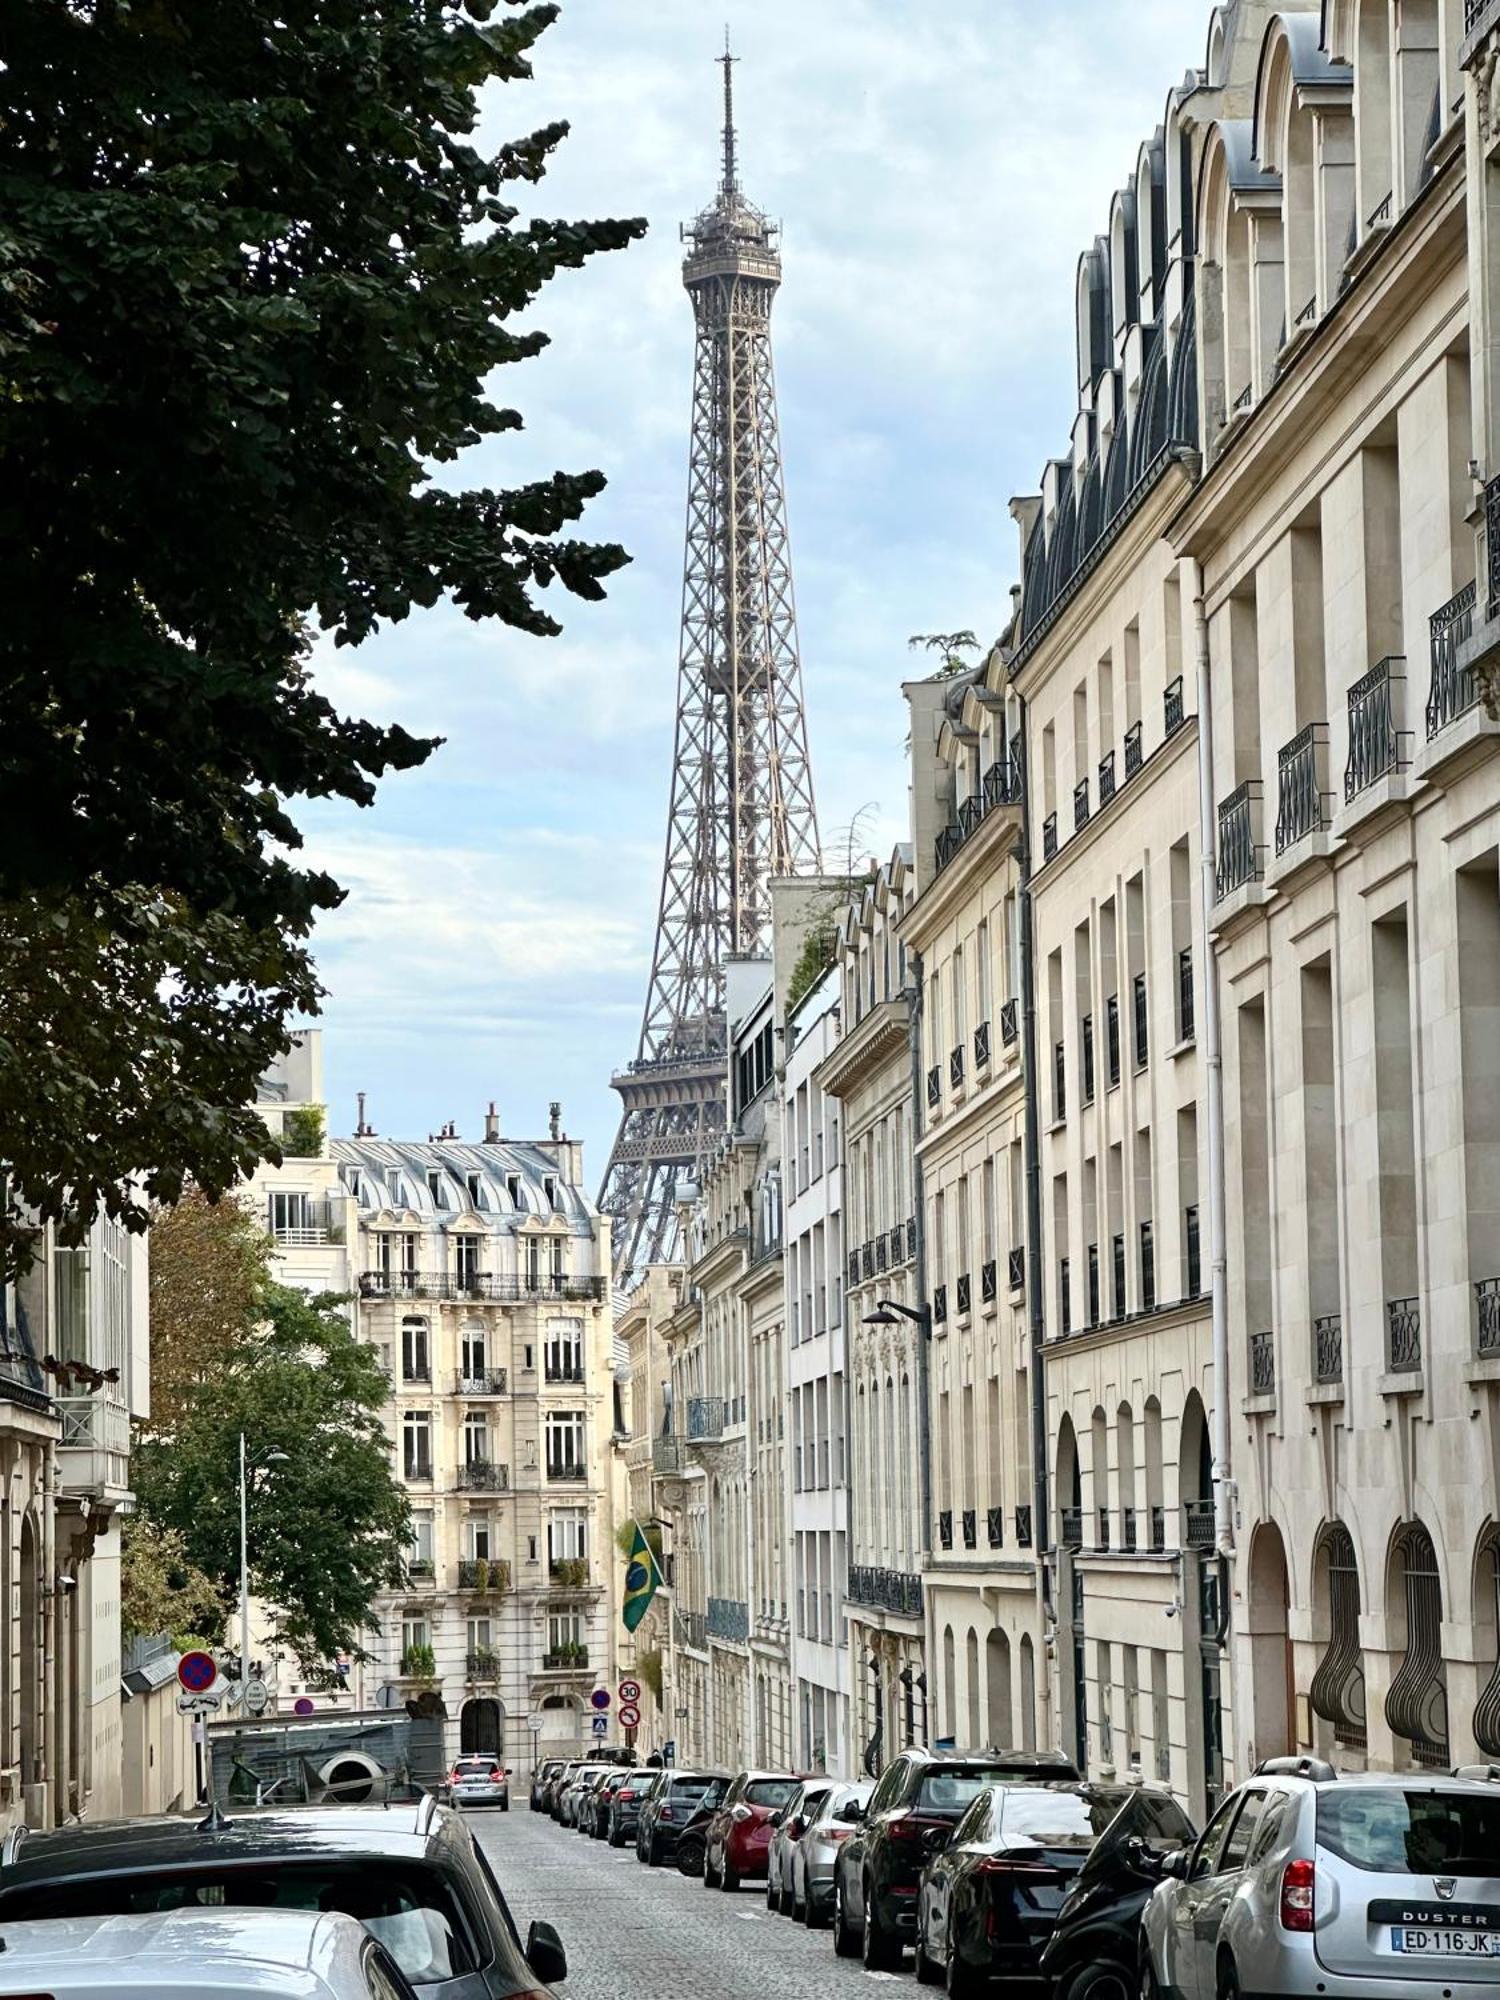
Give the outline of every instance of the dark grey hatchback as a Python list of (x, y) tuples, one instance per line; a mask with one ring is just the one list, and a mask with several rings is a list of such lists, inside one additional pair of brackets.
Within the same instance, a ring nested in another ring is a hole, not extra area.
[(566, 1977), (566, 1959), (556, 1932), (546, 1923), (533, 1924), (524, 1951), (499, 1887), (462, 1817), (425, 1797), (414, 1804), (162, 1818), (66, 1827), (53, 1832), (11, 1834), (0, 1849), (0, 1920), (109, 1915), (199, 1907), (246, 1907), (336, 1911), (354, 1916), (384, 1946), (426, 2000), (545, 2000), (549, 1982)]

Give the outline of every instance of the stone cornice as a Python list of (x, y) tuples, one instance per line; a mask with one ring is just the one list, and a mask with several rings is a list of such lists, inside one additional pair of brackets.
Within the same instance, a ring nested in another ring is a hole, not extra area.
[(852, 1027), (816, 1068), (813, 1075), (825, 1093), (843, 1099), (899, 1054), (909, 1049), (909, 1017), (905, 1002), (884, 1000)]

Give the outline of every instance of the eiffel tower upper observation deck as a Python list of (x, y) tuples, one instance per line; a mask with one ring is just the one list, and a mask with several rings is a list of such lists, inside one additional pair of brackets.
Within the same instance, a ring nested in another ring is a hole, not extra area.
[(677, 1250), (676, 1182), (695, 1174), (725, 1133), (726, 1071), (725, 965), (732, 957), (769, 955), (771, 877), (817, 872), (821, 861), (803, 701), (770, 332), (771, 308), (782, 278), (777, 227), (746, 199), (739, 185), (731, 55), (725, 49), (723, 169), (716, 198), (685, 230), (684, 282), (696, 316), (696, 343), (674, 765), (665, 861), (653, 962), (637, 1058), (612, 1080), (624, 1111), (599, 1201), (614, 1218), (616, 1279), (624, 1284)]

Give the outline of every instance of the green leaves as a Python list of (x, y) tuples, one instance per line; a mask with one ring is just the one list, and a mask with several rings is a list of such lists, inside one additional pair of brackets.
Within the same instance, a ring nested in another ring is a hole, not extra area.
[[(546, 336), (515, 324), (554, 274), (640, 236), (640, 222), (518, 222), (505, 188), (537, 181), (567, 128), (554, 123), (487, 156), (472, 144), (480, 87), (529, 75), (529, 54), (557, 9), (473, 0), (155, 0), (89, 9), (28, 0), (8, 11), (0, 79), (0, 563), (7, 585), (0, 655), (0, 940), (21, 952), (20, 968), (0, 970), (0, 1019), (28, 1057), (79, 1014), (54, 990), (59, 979), (92, 998), (92, 1029), (60, 1059), (52, 1117), (30, 1078), (0, 1049), (0, 1132), (22, 1134), (15, 1179), (28, 1199), (78, 1173), (80, 1194), (139, 1219), (131, 1173), (170, 1197), (185, 1172), (216, 1188), (264, 1142), (238, 1113), (292, 1012), (313, 1010), (318, 992), (303, 941), (340, 889), (299, 862), (294, 802), (305, 795), (368, 803), (381, 776), (425, 762), (436, 739), (336, 714), (308, 676), (311, 620), (351, 645), (441, 597), (538, 635), (560, 629), (544, 590), (597, 600), (625, 551), (562, 536), (604, 481), (591, 471), (516, 488), (434, 493), (424, 469), (520, 422), (485, 392), (492, 372), (537, 354)], [(148, 1080), (167, 1094), (159, 1112), (129, 1105), (126, 1080)], [(66, 964), (47, 940), (68, 927)]]

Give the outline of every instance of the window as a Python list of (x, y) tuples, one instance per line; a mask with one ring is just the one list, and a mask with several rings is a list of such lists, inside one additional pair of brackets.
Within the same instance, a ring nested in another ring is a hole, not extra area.
[(460, 1289), (473, 1289), (477, 1287), (479, 1275), (479, 1239), (471, 1235), (460, 1235), (453, 1238), (456, 1283)]
[(493, 1522), (486, 1516), (471, 1516), (465, 1523), (466, 1556), (471, 1560), (489, 1560), (495, 1553), (495, 1539)]
[(474, 1616), (467, 1619), (467, 1652), (471, 1655), (487, 1653), (492, 1649), (492, 1620), (487, 1616)]
[(490, 1445), (488, 1420), (484, 1414), (470, 1412), (464, 1419), (463, 1431), (465, 1464), (470, 1465), (484, 1465), (490, 1463)]
[(583, 1382), (583, 1341), (581, 1321), (556, 1321), (549, 1327), (544, 1349), (544, 1378), (550, 1382)]
[(548, 1652), (553, 1654), (581, 1647), (584, 1639), (583, 1615), (576, 1611), (549, 1612), (548, 1621)]
[(585, 1507), (554, 1509), (549, 1516), (548, 1531), (549, 1562), (582, 1560), (587, 1558), (589, 1513)]
[(403, 1652), (408, 1652), (415, 1648), (431, 1646), (431, 1626), (425, 1615), (415, 1614), (402, 1617), (402, 1640)]
[(482, 1381), (487, 1373), (487, 1347), (485, 1330), (481, 1327), (471, 1327), (463, 1329), (461, 1352), (462, 1356), (461, 1367), (462, 1376), (467, 1381)]
[(1317, 1841), (1354, 1867), (1379, 1873), (1485, 1875), (1500, 1872), (1500, 1798), (1404, 1788), (1395, 1782), (1389, 1787), (1352, 1786), (1347, 1796), (1337, 1796), (1332, 1790), (1319, 1794), (1317, 1806)]
[(403, 1418), (403, 1462), (404, 1476), (408, 1479), (430, 1479), (432, 1475), (431, 1436), (430, 1414), (423, 1412), (407, 1412)]
[(1256, 1791), (1246, 1794), (1241, 1812), (1235, 1822), (1231, 1836), (1224, 1849), (1218, 1872), (1225, 1873), (1235, 1871), (1244, 1866), (1265, 1805), (1266, 1796), (1263, 1792)]
[(427, 1174), (427, 1182), (429, 1194), (435, 1207), (444, 1209), (448, 1205), (442, 1174), (435, 1170), (430, 1170)]
[(546, 1454), (548, 1476), (554, 1478), (583, 1477), (585, 1464), (584, 1414), (580, 1412), (548, 1412), (545, 1425)]
[(409, 1317), (402, 1322), (402, 1377), (405, 1382), (425, 1383), (431, 1380), (428, 1322), (423, 1318)]
[(1239, 1807), (1239, 1799), (1237, 1794), (1225, 1802), (1211, 1821), (1200, 1841), (1191, 1870), (1192, 1880), (1217, 1872), (1220, 1856), (1232, 1821)]
[(482, 1177), (477, 1173), (469, 1173), (466, 1177), (466, 1188), (470, 1205), (477, 1210), (484, 1206)]
[(433, 1517), (430, 1511), (414, 1511), (411, 1517), (410, 1563), (412, 1567), (421, 1566), (431, 1568), (433, 1561)]
[(313, 1226), (312, 1200), (308, 1193), (272, 1191), (269, 1196), (270, 1233), (279, 1240), (295, 1242), (303, 1240), (311, 1233)]

